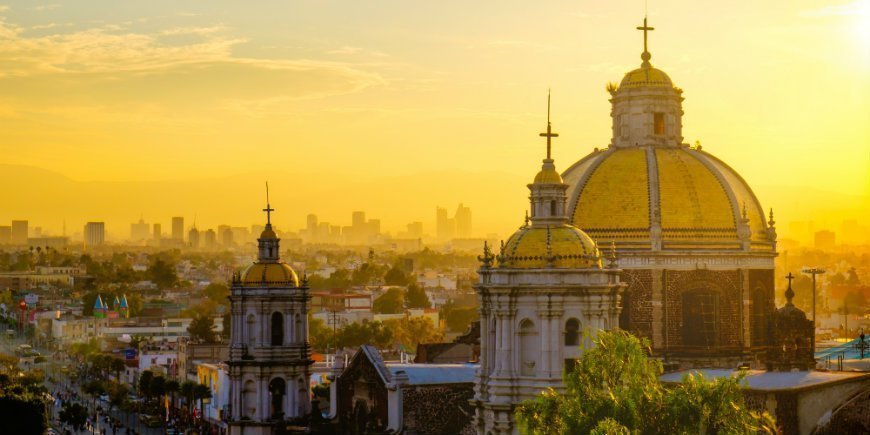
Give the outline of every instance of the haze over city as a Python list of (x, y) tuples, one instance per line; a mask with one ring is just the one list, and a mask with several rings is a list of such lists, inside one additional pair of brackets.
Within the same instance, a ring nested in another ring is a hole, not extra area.
[[(476, 234), (506, 234), (522, 220), (523, 192), (544, 149), (537, 135), (545, 122), (545, 90), (553, 88), (552, 121), (561, 135), (552, 151), (563, 169), (595, 148), (606, 148), (610, 134), (606, 86), (635, 64), (639, 38), (635, 17), (621, 11), (643, 5), (563, 2), (500, 5), (496, 11), (484, 3), (408, 4), (404, 2), (262, 2), (255, 8), (236, 3), (106, 2), (38, 4), (6, 1), (2, 9), (0, 144), (3, 185), (0, 222), (24, 218), (54, 234), (90, 221), (107, 221), (107, 232), (120, 238), (141, 214), (149, 223), (180, 214), (204, 227), (257, 223), (263, 182), (272, 182), (277, 225), (286, 230), (300, 229), (308, 212), (339, 223), (357, 209), (381, 218), (386, 231), (402, 231), (407, 222), (422, 221), (434, 233), (434, 207), (464, 203), (474, 209)], [(870, 162), (868, 2), (858, 1), (824, 5), (812, 1), (741, 3), (663, 1), (651, 5), (653, 62), (666, 68), (685, 93), (684, 141), (701, 144), (740, 172), (766, 207), (772, 207), (783, 221), (815, 221), (816, 227), (838, 230), (843, 219), (867, 220), (870, 189)]]

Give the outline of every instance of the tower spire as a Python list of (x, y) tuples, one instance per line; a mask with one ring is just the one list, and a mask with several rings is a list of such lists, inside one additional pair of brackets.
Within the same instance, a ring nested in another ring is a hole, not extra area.
[(548, 96), (547, 119), (547, 131), (538, 135), (542, 137), (546, 137), (547, 141), (547, 150), (546, 159), (551, 161), (551, 138), (560, 136), (556, 133), (553, 133), (551, 127), (550, 115), (551, 99), (551, 93), (548, 88)]
[(649, 68), (651, 65), (649, 61), (651, 57), (651, 55), (648, 50), (648, 31), (653, 31), (654, 27), (648, 26), (647, 21), (647, 17), (645, 13), (644, 19), (643, 26), (637, 27), (637, 30), (642, 30), (644, 35), (644, 50), (641, 56), (642, 60), (642, 67)]
[(261, 211), (266, 212), (267, 216), (267, 227), (271, 227), (270, 215), (272, 211), (276, 210), (270, 207), (269, 198), (269, 191), (268, 182), (266, 182), (266, 193), (267, 207)]

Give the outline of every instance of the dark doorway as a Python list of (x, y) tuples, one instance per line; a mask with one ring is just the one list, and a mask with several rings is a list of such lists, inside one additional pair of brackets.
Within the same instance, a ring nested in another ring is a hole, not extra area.
[(283, 407), (284, 396), (286, 395), (286, 384), (283, 378), (274, 378), (269, 384), (269, 392), (271, 400), (271, 406), (270, 411), (271, 419), (276, 420), (283, 420), (284, 416)]

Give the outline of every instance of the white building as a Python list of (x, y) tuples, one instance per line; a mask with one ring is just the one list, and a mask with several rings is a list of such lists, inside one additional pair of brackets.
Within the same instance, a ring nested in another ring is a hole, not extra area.
[(619, 282), (619, 270), (614, 267), (604, 268), (597, 245), (580, 229), (569, 224), (566, 210), (568, 185), (563, 182), (550, 157), (550, 139), (553, 135), (548, 122), (547, 136), (547, 156), (540, 171), (529, 186), (531, 193), (531, 218), (503, 244), (499, 255), (493, 255), (485, 245), (479, 281), (475, 286), (480, 299), (481, 345), (480, 367), (477, 373), (474, 401), (475, 411), (474, 423), (478, 434), (497, 435), (519, 434), (514, 416), (515, 407), (550, 387), (563, 392), (562, 372), (571, 369), (588, 341), (581, 343), (581, 332), (615, 328), (618, 324), (622, 286)]

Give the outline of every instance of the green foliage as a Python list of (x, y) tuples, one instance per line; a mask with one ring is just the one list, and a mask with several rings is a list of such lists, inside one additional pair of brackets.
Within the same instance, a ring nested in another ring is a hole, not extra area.
[(60, 421), (64, 424), (72, 427), (78, 431), (83, 431), (88, 416), (88, 412), (85, 407), (77, 403), (66, 402), (64, 405), (59, 414)]
[(326, 352), (327, 348), (332, 345), (333, 337), (333, 329), (327, 326), (323, 320), (309, 315), (309, 342), (313, 349), (318, 352)]
[(412, 282), (411, 278), (407, 275), (400, 264), (396, 263), (388, 270), (384, 276), (384, 283), (387, 285), (402, 286), (406, 286)]
[(439, 342), (444, 339), (443, 331), (436, 326), (429, 317), (422, 317), (406, 318), (408, 317), (397, 320), (389, 320), (383, 323), (393, 332), (393, 341), (398, 342), (402, 349), (409, 352), (416, 352), (417, 345), (421, 343), (428, 343)]
[(139, 379), (138, 388), (138, 392), (139, 396), (147, 399), (153, 396), (150, 386), (151, 386), (151, 382), (154, 378), (154, 374), (151, 370), (146, 370), (140, 375)]
[(404, 308), (405, 296), (403, 291), (398, 288), (391, 288), (373, 301), (372, 311), (375, 313), (384, 314), (398, 314), (403, 312)]
[(594, 340), (595, 346), (586, 350), (573, 371), (564, 375), (566, 390), (564, 396), (551, 389), (545, 390), (537, 399), (524, 402), (517, 412), (519, 423), (531, 434), (564, 434), (585, 433), (608, 434), (681, 434), (714, 433), (742, 434), (775, 433), (774, 421), (766, 414), (758, 415), (746, 409), (740, 385), (740, 378), (718, 379), (711, 383), (700, 378), (686, 377), (680, 385), (672, 388), (665, 388), (658, 379), (662, 371), (661, 362), (647, 357), (648, 342), (623, 331), (611, 331), (599, 331)]
[(376, 321), (367, 321), (369, 322), (351, 323), (342, 327), (336, 334), (336, 344), (338, 348), (349, 348), (358, 347), (364, 344), (369, 344), (379, 348), (387, 348), (393, 343), (393, 332), (384, 323)]
[(427, 295), (423, 289), (415, 283), (409, 286), (406, 294), (407, 304), (409, 308), (431, 308), (431, 303)]
[(190, 335), (192, 340), (198, 341), (202, 343), (217, 343), (217, 336), (215, 332), (215, 326), (211, 318), (207, 316), (198, 316), (193, 319), (188, 328), (188, 332)]
[(166, 288), (174, 286), (178, 283), (178, 279), (174, 264), (165, 259), (160, 256), (155, 256), (152, 261), (146, 272), (147, 276), (160, 288)]
[(211, 283), (206, 287), (202, 290), (203, 296), (204, 296), (215, 303), (219, 305), (229, 306), (229, 302), (228, 297), (230, 293), (229, 289), (226, 285), (218, 283)]
[(458, 306), (454, 301), (450, 300), (441, 307), (440, 317), (445, 321), (446, 326), (449, 331), (458, 333), (465, 332), (469, 327), (471, 323), (479, 318), (479, 311), (477, 306)]

